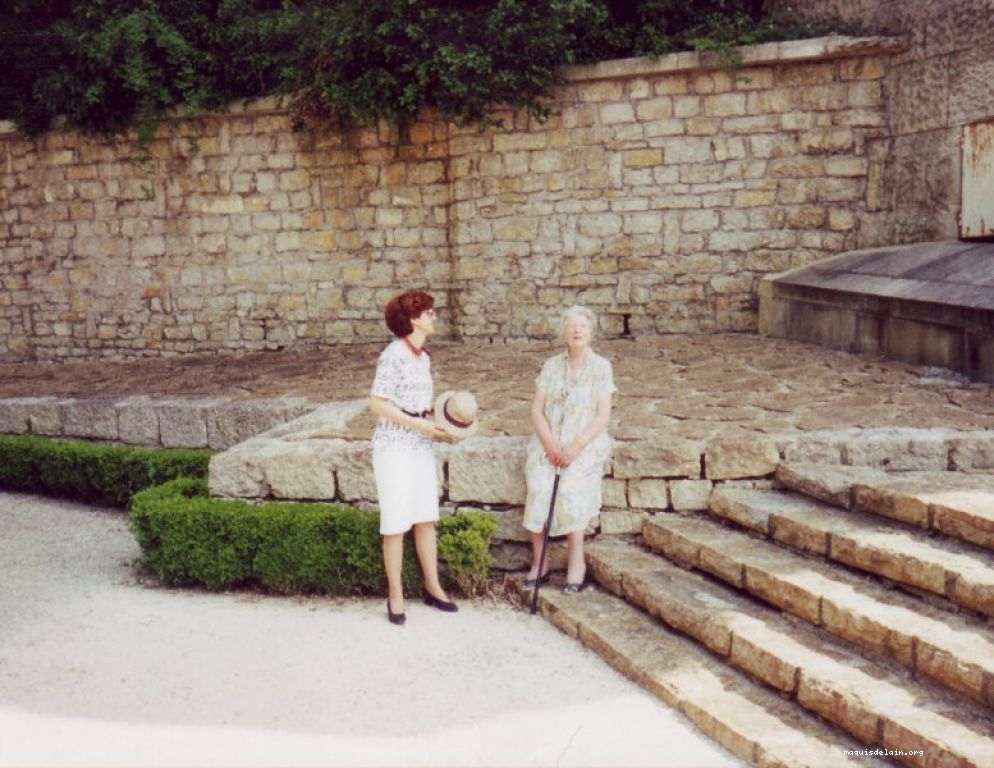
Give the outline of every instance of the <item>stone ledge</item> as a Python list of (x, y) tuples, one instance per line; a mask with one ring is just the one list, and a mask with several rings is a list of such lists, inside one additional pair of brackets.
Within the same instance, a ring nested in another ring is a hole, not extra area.
[(316, 409), (319, 405), (302, 398), (284, 397), (276, 399), (235, 401), (228, 398), (179, 398), (157, 399), (141, 396), (114, 398), (89, 398), (29, 397), (0, 399), (0, 433), (28, 434), (118, 442), (133, 445), (161, 447), (206, 448), (224, 450)]
[[(737, 48), (736, 52), (742, 57), (742, 63), (747, 66), (782, 64), (860, 56), (896, 54), (906, 49), (906, 42), (901, 38), (878, 36), (865, 37), (827, 36), (826, 37), (778, 42)], [(606, 61), (595, 64), (566, 67), (563, 72), (569, 82), (581, 82), (663, 75), (724, 66), (717, 53), (679, 52), (652, 59), (640, 57)]]

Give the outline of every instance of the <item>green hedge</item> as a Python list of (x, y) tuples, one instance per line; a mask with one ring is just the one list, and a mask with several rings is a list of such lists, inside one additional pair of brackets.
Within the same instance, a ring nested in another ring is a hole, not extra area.
[[(205, 481), (185, 478), (137, 493), (130, 507), (130, 527), (140, 545), (146, 561), (161, 581), (172, 586), (201, 586), (215, 590), (244, 586), (260, 586), (279, 593), (319, 592), (336, 595), (386, 594), (377, 513), (328, 504), (277, 502), (260, 503), (208, 497)], [(489, 541), (496, 529), (496, 521), (485, 513), (464, 511), (438, 521), (440, 568), (445, 585), (468, 595), (476, 594), (485, 582), (490, 561)], [(406, 593), (417, 594), (421, 582), (412, 541), (407, 542), (402, 576)]]
[(125, 508), (134, 493), (179, 477), (206, 477), (211, 452), (207, 450), (179, 450), (135, 447), (56, 439), (31, 435), (0, 435), (0, 488), (16, 491), (51, 494), (95, 504)]

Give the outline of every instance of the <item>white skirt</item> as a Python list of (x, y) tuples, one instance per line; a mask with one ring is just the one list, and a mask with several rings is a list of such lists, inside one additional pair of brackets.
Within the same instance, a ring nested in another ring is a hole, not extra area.
[(380, 511), (380, 535), (390, 535), (404, 533), (417, 523), (438, 521), (439, 517), (439, 502), (435, 460), (433, 450), (373, 446), (373, 466)]

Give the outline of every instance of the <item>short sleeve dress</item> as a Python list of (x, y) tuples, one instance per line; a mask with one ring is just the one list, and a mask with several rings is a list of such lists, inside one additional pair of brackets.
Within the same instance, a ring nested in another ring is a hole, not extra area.
[[(545, 397), (545, 414), (554, 437), (561, 446), (566, 447), (594, 418), (600, 401), (616, 393), (610, 361), (588, 350), (584, 366), (576, 376), (569, 373), (567, 352), (554, 356), (546, 361), (536, 381), (537, 390)], [(601, 505), (601, 486), (605, 463), (611, 455), (612, 440), (605, 431), (588, 444), (578, 456), (561, 474), (550, 535), (556, 536), (585, 530), (590, 520), (599, 513)], [(548, 460), (538, 436), (533, 436), (528, 445), (526, 460), (527, 495), (523, 523), (527, 530), (538, 533), (543, 530), (548, 514), (555, 469)]]
[[(373, 466), (380, 511), (380, 534), (385, 535), (404, 533), (416, 523), (436, 521), (439, 516), (438, 488), (433, 443), (427, 436), (381, 417), (373, 434)], [(378, 361), (371, 394), (386, 399), (394, 406), (411, 414), (429, 411), (433, 404), (433, 389), (429, 355), (424, 351), (418, 356), (399, 338), (383, 349)]]

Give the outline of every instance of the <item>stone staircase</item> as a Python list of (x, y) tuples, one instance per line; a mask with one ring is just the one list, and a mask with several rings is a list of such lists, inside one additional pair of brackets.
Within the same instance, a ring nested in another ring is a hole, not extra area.
[(730, 485), (714, 489), (707, 512), (690, 515), (656, 513), (646, 522), (639, 540), (602, 539), (587, 546), (588, 572), (598, 586), (568, 597), (549, 587), (541, 595), (542, 611), (552, 622), (602, 655), (609, 663), (688, 716), (703, 731), (743, 759), (760, 766), (816, 766), (870, 764), (867, 754), (846, 755), (846, 750), (868, 750), (884, 761), (914, 766), (994, 766), (994, 634), (994, 476), (947, 472), (891, 472), (859, 467), (785, 463), (776, 472), (776, 490), (757, 490)]

